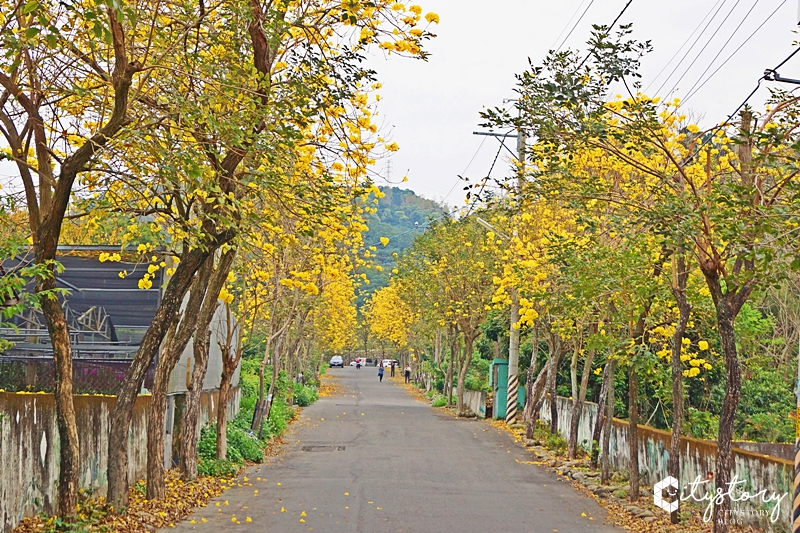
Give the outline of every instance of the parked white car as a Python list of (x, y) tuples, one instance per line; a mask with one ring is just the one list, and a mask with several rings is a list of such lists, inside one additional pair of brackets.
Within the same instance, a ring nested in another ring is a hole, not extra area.
[(332, 356), (330, 360), (330, 366), (331, 368), (335, 366), (342, 367), (343, 367), (343, 360), (342, 356)]

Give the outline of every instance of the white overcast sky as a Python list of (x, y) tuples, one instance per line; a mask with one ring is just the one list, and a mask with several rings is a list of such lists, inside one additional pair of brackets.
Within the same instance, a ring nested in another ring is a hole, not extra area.
[[(463, 205), (464, 193), (456, 175), (482, 178), (488, 172), (499, 145), (495, 139), (473, 135), (480, 121), (478, 113), (484, 107), (501, 106), (504, 98), (514, 97), (515, 75), (527, 67), (529, 58), (537, 65), (551, 47), (565, 37), (588, 5), (588, 9), (564, 45), (569, 48), (583, 48), (593, 24), (610, 24), (628, 0), (419, 0), (425, 12), (438, 12), (442, 22), (431, 30), (439, 36), (426, 44), (431, 56), (427, 63), (375, 52), (370, 62), (382, 82), (379, 123), (383, 133), (401, 146), (391, 159), (393, 184), (407, 174), (409, 181), (403, 185), (428, 198)], [(698, 35), (702, 35), (659, 94), (663, 96), (677, 84), (676, 96), (683, 97), (705, 72), (710, 74), (763, 23), (762, 27), (685, 105), (707, 127), (725, 118), (750, 92), (765, 69), (776, 65), (794, 50), (798, 13), (798, 0), (634, 0), (619, 23), (634, 23), (634, 37), (651, 41), (655, 50), (643, 60), (643, 83), (653, 95)], [(18, 185), (15, 166), (0, 163), (0, 185)], [(800, 78), (800, 53), (779, 71), (785, 77)], [(495, 178), (510, 173), (507, 154), (504, 150), (492, 174)], [(761, 107), (768, 92), (763, 86), (750, 103)], [(659, 73), (698, 27), (700, 28), (667, 69)], [(386, 161), (380, 161), (376, 169), (386, 175)], [(731, 39), (714, 64), (708, 68), (727, 40)], [(678, 80), (694, 59), (694, 65)], [(715, 19), (705, 15), (717, 12)]]
[[(383, 84), (380, 112), (385, 129), (401, 148), (392, 158), (392, 182), (398, 182), (406, 172), (410, 181), (403, 185), (428, 198), (463, 205), (464, 194), (461, 183), (452, 190), (460, 174), (475, 178), (486, 176), (499, 145), (495, 139), (475, 136), (480, 120), (478, 113), (484, 107), (501, 106), (504, 98), (514, 97), (515, 75), (527, 67), (529, 56), (535, 65), (544, 57), (575, 12), (579, 10), (562, 39), (591, 1), (591, 6), (566, 43), (567, 48), (583, 47), (589, 36), (592, 24), (610, 24), (628, 0), (419, 0), (424, 10), (439, 13), (442, 22), (431, 30), (439, 36), (426, 45), (431, 54), (428, 63), (375, 53), (371, 66), (376, 69)], [(716, 75), (685, 104), (688, 110), (704, 117), (699, 122), (711, 126), (727, 117), (752, 90), (765, 69), (774, 67), (794, 50), (799, 0), (634, 0), (619, 22), (633, 24), (636, 39), (650, 40), (655, 50), (644, 59), (642, 71), (644, 87), (655, 81), (647, 93), (653, 94), (702, 30), (702, 26), (660, 78), (655, 78), (709, 12), (720, 10), (687, 57), (659, 94), (663, 96), (670, 91), (706, 42), (708, 46), (678, 84), (675, 96), (683, 97), (704, 72), (712, 73), (775, 10), (774, 14)], [(778, 71), (783, 77), (800, 78), (800, 53)], [(505, 150), (491, 175), (498, 177), (511, 172)], [(761, 107), (768, 93), (764, 85), (750, 103)], [(710, 69), (709, 65), (729, 38), (730, 42)]]

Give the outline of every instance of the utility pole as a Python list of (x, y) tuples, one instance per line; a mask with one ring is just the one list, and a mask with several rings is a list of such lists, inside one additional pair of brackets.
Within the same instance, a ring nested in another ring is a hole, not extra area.
[[(793, 506), (791, 518), (792, 525), (791, 528), (792, 533), (800, 533), (800, 327), (798, 330), (798, 372), (796, 386), (796, 409), (795, 413), (796, 433), (795, 447), (794, 470), (794, 491)], [(777, 70), (780, 66), (773, 69), (769, 69), (764, 72), (764, 80), (800, 85), (800, 80), (791, 78), (784, 78), (778, 74)], [(800, 2), (799, 0), (798, 13), (798, 18), (800, 21)]]
[[(512, 287), (511, 291), (511, 308), (510, 313), (508, 383), (507, 387), (506, 424), (510, 425), (516, 422), (518, 398), (518, 374), (520, 339), (520, 298), (518, 290)], [(526, 140), (524, 131), (520, 126), (517, 136), (517, 149), (518, 169), (516, 193), (517, 210), (521, 209), (521, 199), (524, 181), (525, 163), (525, 146)]]
[[(519, 291), (515, 288), (511, 288), (510, 293), (511, 300), (509, 338), (509, 348), (507, 394), (506, 412), (505, 423), (509, 425), (516, 423), (518, 396), (518, 379), (520, 332), (519, 327), (515, 327), (520, 320), (520, 302)], [(515, 192), (518, 209), (520, 208), (520, 200), (523, 188), (525, 167), (525, 150), (526, 140), (524, 131), (519, 127), (516, 134), (509, 133), (501, 134), (490, 132), (472, 132), (476, 135), (482, 135), (493, 136), (499, 139), (504, 147), (518, 159), (517, 184)], [(517, 153), (515, 154), (504, 144), (503, 139), (514, 136), (517, 140)], [(510, 242), (508, 237), (497, 232), (493, 227), (478, 217), (478, 222), (503, 237)], [(515, 100), (508, 99), (503, 102), (505, 103)]]
[(796, 428), (795, 454), (794, 465), (794, 492), (792, 516), (792, 533), (800, 533), (800, 328), (798, 328), (798, 376), (796, 386), (796, 410), (795, 414)]

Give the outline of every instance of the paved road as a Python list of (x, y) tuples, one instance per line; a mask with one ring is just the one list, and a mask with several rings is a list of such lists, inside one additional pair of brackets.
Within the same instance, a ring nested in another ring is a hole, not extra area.
[(457, 419), (413, 398), (399, 385), (386, 379), (380, 384), (373, 368), (347, 368), (330, 370), (347, 392), (338, 396), (324, 398), (304, 411), (288, 437), (284, 453), (263, 466), (251, 468), (246, 475), (251, 485), (233, 488), (178, 526), (178, 531), (295, 532), (407, 532), (426, 533), (449, 532), (587, 532), (609, 533), (622, 531), (606, 523), (606, 511), (539, 466), (518, 463), (533, 458), (508, 435), (485, 422)]

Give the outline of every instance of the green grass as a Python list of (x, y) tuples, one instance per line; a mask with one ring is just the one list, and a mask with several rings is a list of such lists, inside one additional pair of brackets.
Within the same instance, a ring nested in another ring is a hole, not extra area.
[[(201, 429), (201, 434), (198, 444), (198, 470), (200, 474), (222, 477), (229, 477), (235, 474), (245, 462), (260, 463), (264, 458), (264, 448), (269, 441), (283, 434), (291, 421), (297, 416), (297, 410), (287, 402), (287, 395), (291, 388), (292, 396), (295, 404), (301, 407), (307, 406), (318, 400), (318, 392), (316, 387), (290, 382), (284, 372), (280, 373), (275, 389), (275, 395), (268, 420), (264, 424), (264, 428), (261, 438), (251, 430), (251, 426), (259, 389), (259, 361), (255, 359), (244, 359), (242, 363), (240, 378), (241, 399), (239, 412), (233, 419), (228, 421), (226, 430), (227, 448), (227, 459), (216, 459), (216, 424), (208, 424)], [(271, 370), (267, 370), (265, 388), (270, 386)]]

